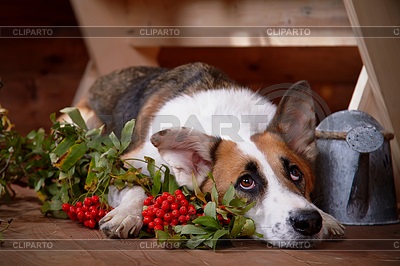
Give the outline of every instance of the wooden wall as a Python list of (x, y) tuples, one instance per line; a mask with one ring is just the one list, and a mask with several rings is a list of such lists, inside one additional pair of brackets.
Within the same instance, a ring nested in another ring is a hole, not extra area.
[[(308, 80), (317, 93), (325, 100), (332, 112), (347, 108), (362, 65), (358, 50), (356, 46), (334, 47), (253, 47), (249, 48), (239, 47), (232, 48), (224, 47), (172, 47), (161, 47), (158, 59), (161, 66), (171, 67), (194, 61), (201, 61), (212, 64), (218, 67), (242, 84), (258, 89), (279, 83), (293, 82), (303, 79)], [(0, 76), (5, 86), (0, 91), (0, 104), (10, 110), (10, 117), (16, 125), (16, 129), (22, 133), (26, 133), (33, 129), (50, 127), (49, 114), (71, 104), (75, 93), (89, 58), (83, 39), (0, 39)], [(68, 0), (55, 1), (45, 0), (36, 1), (20, 0), (2, 4), (2, 14), (0, 18), (0, 25), (78, 25)]]

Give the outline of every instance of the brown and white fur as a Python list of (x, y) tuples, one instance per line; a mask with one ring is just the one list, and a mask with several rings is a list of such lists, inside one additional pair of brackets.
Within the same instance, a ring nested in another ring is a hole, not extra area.
[[(211, 171), (219, 191), (222, 195), (232, 182), (238, 195), (257, 203), (246, 215), (255, 221), (257, 232), (262, 234), (264, 240), (272, 242), (276, 240), (288, 243), (299, 240), (312, 240), (321, 239), (334, 235), (343, 235), (344, 227), (331, 216), (318, 209), (310, 200), (310, 194), (313, 189), (314, 179), (313, 168), (318, 151), (315, 142), (315, 114), (311, 90), (307, 82), (300, 82), (293, 85), (282, 99), (278, 107), (269, 102), (264, 96), (238, 85), (213, 67), (200, 63), (194, 63), (169, 70), (157, 68), (134, 68), (113, 73), (108, 77), (100, 79), (91, 89), (91, 96), (83, 105), (82, 110), (95, 117), (93, 121), (105, 123), (109, 131), (120, 132), (122, 122), (136, 117), (136, 126), (131, 147), (123, 156), (126, 159), (147, 156), (154, 158), (157, 164), (167, 164), (173, 172), (179, 184), (191, 187), (193, 173), (204, 191), (210, 191), (212, 184), (206, 175)], [(143, 201), (146, 196), (142, 188), (136, 187), (120, 191), (110, 186), (109, 197), (110, 204), (115, 208), (100, 221), (100, 229), (110, 238), (127, 238), (137, 235), (142, 226), (142, 213)], [(136, 166), (146, 170), (145, 165), (131, 161)]]

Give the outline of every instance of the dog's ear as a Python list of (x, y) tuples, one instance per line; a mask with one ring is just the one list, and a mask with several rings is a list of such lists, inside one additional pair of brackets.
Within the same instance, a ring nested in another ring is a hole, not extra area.
[(318, 151), (316, 145), (315, 137), (316, 117), (314, 107), (314, 103), (310, 86), (307, 81), (301, 81), (294, 84), (286, 93), (281, 100), (275, 115), (267, 129), (269, 131), (279, 134), (288, 145), (301, 156), (312, 164), (314, 164)]
[(211, 150), (218, 138), (210, 136), (201, 132), (185, 127), (180, 128), (172, 128), (161, 131), (152, 135), (151, 140), (152, 144), (157, 148), (161, 156), (173, 170), (177, 180), (180, 185), (185, 185), (192, 189), (192, 175), (194, 174), (199, 185), (204, 181), (212, 166), (212, 159), (210, 153)]

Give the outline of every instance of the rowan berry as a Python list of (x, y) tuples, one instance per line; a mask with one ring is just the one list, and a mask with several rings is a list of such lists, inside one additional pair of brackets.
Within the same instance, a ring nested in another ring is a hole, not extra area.
[(156, 199), (156, 203), (160, 205), (160, 207), (163, 201), (164, 201), (162, 197), (157, 197)]
[(176, 199), (175, 200), (175, 196), (171, 195), (170, 194), (167, 198), (167, 201), (170, 203), (174, 203)]
[(180, 215), (178, 218), (179, 223), (184, 224), (187, 222), (186, 215)]
[(101, 209), (98, 211), (98, 216), (101, 218), (105, 216), (105, 210)]
[(193, 215), (196, 214), (196, 209), (194, 208), (188, 208), (188, 213), (189, 215)]
[(154, 197), (149, 197), (144, 200), (144, 205), (148, 206), (152, 204), (153, 198)]
[(76, 213), (76, 207), (75, 206), (71, 206), (69, 210), (69, 213)]
[(169, 211), (170, 207), (170, 205), (168, 201), (163, 201), (162, 206), (161, 204), (161, 209), (165, 211), (165, 212)]
[(98, 196), (97, 195), (93, 195), (95, 196), (92, 196), (92, 202), (95, 204), (99, 203), (100, 200)]
[(179, 208), (179, 204), (176, 202), (170, 204), (170, 209), (173, 210), (178, 210)]
[(158, 225), (162, 225), (163, 224), (163, 220), (162, 219), (157, 217), (157, 218), (154, 219), (155, 224)]
[(171, 214), (172, 214), (173, 217), (177, 218), (181, 215), (180, 214), (179, 210), (172, 210)]
[(183, 194), (179, 194), (177, 195), (176, 196), (176, 200), (180, 201), (186, 198), (185, 197)]
[(169, 222), (171, 221), (173, 217), (171, 213), (167, 212), (169, 213), (165, 213), (163, 217), (164, 221)]
[(165, 211), (161, 209), (158, 209), (156, 212), (156, 216), (159, 218), (163, 218), (165, 214)]
[(155, 225), (154, 228), (154, 230), (163, 230), (164, 229), (162, 225)]
[(68, 213), (70, 210), (71, 205), (69, 203), (66, 203), (62, 204), (62, 209), (63, 211)]
[(142, 211), (142, 215), (143, 217), (148, 216), (149, 216), (149, 212), (147, 209)]
[(185, 206), (181, 206), (179, 209), (180, 214), (185, 215), (187, 214), (187, 207)]
[(163, 192), (161, 196), (162, 200), (167, 200), (168, 196), (170, 196), (170, 193), (168, 192)]
[(89, 207), (90, 206), (91, 206), (93, 202), (91, 198), (85, 198), (84, 201), (84, 205)]
[(152, 217), (148, 216), (144, 216), (143, 219), (143, 224), (147, 224), (146, 225), (150, 223), (152, 221), (153, 221)]
[(151, 221), (150, 223), (149, 221), (148, 228), (153, 229), (154, 229), (155, 225), (156, 225), (154, 221)]
[(180, 205), (183, 206), (188, 206), (189, 204), (187, 200), (185, 199), (184, 199), (180, 201)]
[(77, 217), (79, 221), (79, 222), (83, 222), (85, 217), (85, 213), (83, 211), (79, 211), (78, 213), (77, 211)]

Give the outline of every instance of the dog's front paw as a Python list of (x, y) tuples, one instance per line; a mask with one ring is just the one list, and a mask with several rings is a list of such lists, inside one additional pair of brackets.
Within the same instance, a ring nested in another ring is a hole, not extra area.
[(143, 224), (141, 215), (136, 215), (126, 209), (118, 207), (111, 211), (99, 221), (99, 227), (108, 238), (124, 238), (135, 237), (139, 234), (140, 228), (141, 230)]
[(109, 202), (114, 202), (117, 207), (111, 211), (99, 221), (99, 226), (100, 228), (108, 238), (123, 238), (136, 237), (143, 225), (142, 216), (143, 201), (147, 197), (144, 191), (141, 187), (137, 186), (132, 188), (126, 188), (120, 191), (111, 186), (109, 190)]
[(343, 237), (345, 234), (345, 229), (344, 225), (343, 225), (332, 216), (326, 213), (321, 211), (320, 213), (323, 219), (323, 238), (325, 239), (335, 237)]

